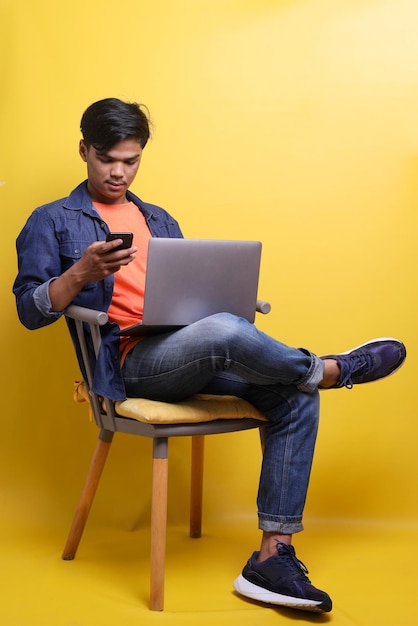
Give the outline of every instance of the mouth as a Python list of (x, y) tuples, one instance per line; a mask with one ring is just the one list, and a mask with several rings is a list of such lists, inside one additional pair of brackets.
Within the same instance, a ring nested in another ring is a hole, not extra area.
[(107, 181), (107, 185), (113, 189), (118, 190), (124, 187), (126, 183), (114, 181), (109, 180)]

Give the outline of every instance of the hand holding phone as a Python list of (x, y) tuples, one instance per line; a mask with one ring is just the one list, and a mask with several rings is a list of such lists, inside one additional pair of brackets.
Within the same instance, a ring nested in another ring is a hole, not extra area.
[(109, 232), (106, 238), (106, 242), (113, 241), (116, 239), (122, 239), (122, 244), (112, 249), (112, 252), (132, 247), (133, 237), (133, 232)]

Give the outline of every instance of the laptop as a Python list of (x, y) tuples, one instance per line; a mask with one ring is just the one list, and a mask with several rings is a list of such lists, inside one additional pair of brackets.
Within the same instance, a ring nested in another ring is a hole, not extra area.
[(120, 331), (120, 335), (134, 336), (165, 332), (183, 327), (215, 313), (228, 312), (245, 318), (253, 324), (255, 317), (261, 254), (261, 243), (257, 241), (162, 238), (150, 238), (148, 246), (148, 252), (142, 321)]

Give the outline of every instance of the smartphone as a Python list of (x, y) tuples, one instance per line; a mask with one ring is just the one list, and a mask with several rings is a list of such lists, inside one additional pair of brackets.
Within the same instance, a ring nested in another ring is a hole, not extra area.
[(109, 232), (106, 238), (106, 241), (112, 241), (116, 239), (122, 239), (123, 243), (115, 248), (112, 249), (112, 252), (120, 250), (129, 248), (132, 246), (133, 236), (133, 232)]

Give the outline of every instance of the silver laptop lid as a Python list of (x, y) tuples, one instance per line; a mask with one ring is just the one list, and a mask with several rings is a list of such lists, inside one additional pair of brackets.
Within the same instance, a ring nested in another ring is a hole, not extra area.
[(149, 241), (143, 317), (142, 325), (187, 325), (209, 315), (220, 312), (229, 312), (254, 322), (255, 316), (261, 253), (261, 242), (255, 241), (193, 239), (153, 238)]

